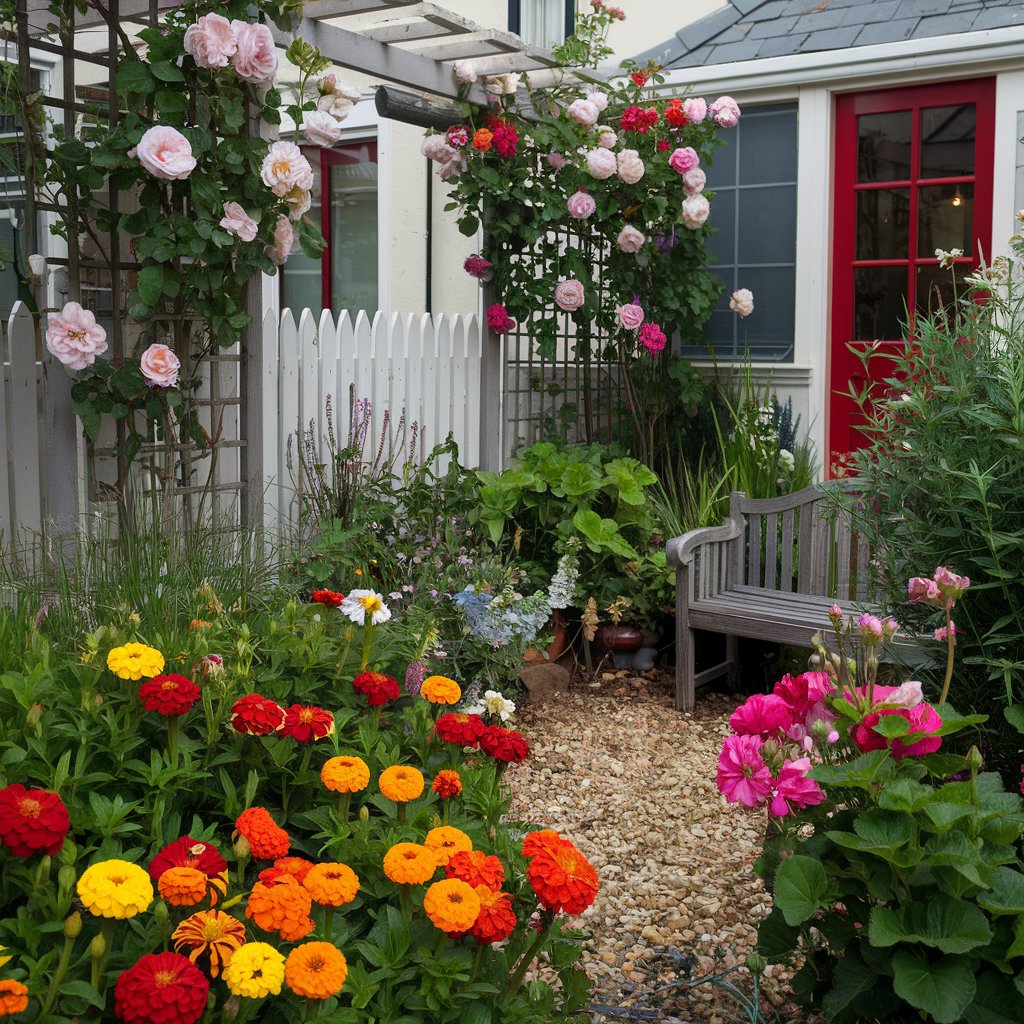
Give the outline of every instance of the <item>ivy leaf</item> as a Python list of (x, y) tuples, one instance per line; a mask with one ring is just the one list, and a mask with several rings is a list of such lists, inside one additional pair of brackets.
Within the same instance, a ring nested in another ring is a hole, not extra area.
[(137, 290), (140, 298), (146, 305), (152, 307), (157, 304), (164, 289), (164, 266), (150, 266), (142, 269), (138, 276)]

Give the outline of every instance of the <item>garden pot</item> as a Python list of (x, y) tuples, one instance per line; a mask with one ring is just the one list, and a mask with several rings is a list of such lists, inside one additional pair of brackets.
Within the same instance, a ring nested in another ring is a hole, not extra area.
[(560, 610), (554, 609), (544, 631), (553, 635), (553, 640), (547, 649), (546, 653), (535, 647), (530, 647), (525, 650), (523, 660), (528, 665), (547, 663), (557, 663), (568, 660), (570, 655), (568, 630), (562, 618)]
[(644, 631), (629, 626), (619, 625), (607, 625), (597, 628), (595, 635), (595, 644), (604, 651), (613, 654), (630, 653), (639, 649), (644, 643)]

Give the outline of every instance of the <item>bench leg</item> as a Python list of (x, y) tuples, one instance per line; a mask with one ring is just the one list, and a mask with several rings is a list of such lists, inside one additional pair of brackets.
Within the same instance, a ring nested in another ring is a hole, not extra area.
[(726, 657), (729, 667), (727, 677), (727, 684), (730, 692), (734, 692), (739, 688), (740, 678), (739, 651), (738, 638), (733, 635), (726, 635)]
[(691, 711), (695, 703), (695, 653), (694, 632), (685, 621), (679, 622), (677, 631), (676, 672), (676, 708), (681, 711)]

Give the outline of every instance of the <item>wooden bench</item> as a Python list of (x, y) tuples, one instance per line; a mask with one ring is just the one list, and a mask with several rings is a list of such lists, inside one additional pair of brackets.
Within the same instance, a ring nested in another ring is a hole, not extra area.
[[(667, 561), (677, 569), (676, 614), (677, 623), (676, 702), (679, 710), (692, 710), (697, 687), (726, 675), (732, 687), (738, 683), (738, 637), (749, 637), (810, 648), (813, 634), (828, 628), (827, 610), (837, 601), (846, 613), (872, 609), (869, 603), (870, 552), (865, 538), (854, 529), (848, 510), (840, 506), (833, 492), (837, 483), (826, 483), (773, 499), (750, 499), (742, 492), (731, 493), (729, 517), (722, 526), (695, 530), (667, 542)], [(726, 634), (726, 661), (696, 674), (694, 630)], [(920, 650), (911, 638), (896, 639), (897, 657), (910, 663), (922, 661)], [(857, 481), (842, 481), (843, 488), (855, 489)]]

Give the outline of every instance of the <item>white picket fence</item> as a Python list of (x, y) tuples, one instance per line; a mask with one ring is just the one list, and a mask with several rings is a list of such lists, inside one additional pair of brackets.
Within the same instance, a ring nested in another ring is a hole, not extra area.
[[(370, 404), (372, 415), (368, 447), (376, 447), (386, 409), (394, 432), (404, 414), (406, 446), (410, 443), (415, 423), (417, 457), (421, 457), (451, 434), (459, 449), (460, 463), (473, 467), (481, 463), (482, 416), (492, 415), (497, 431), (499, 395), (485, 396), (482, 330), (477, 316), (359, 313), (353, 319), (346, 311), (336, 321), (330, 311), (303, 310), (297, 318), (286, 309), (279, 320), (269, 312), (263, 322), (264, 398), (263, 451), (265, 484), (265, 521), (268, 529), (285, 530), (299, 522), (300, 498), (296, 447), (311, 428), (319, 456), (324, 454), (325, 412), (329, 396), (339, 445), (344, 446), (352, 416), (350, 397)], [(293, 455), (291, 472), (286, 463), (290, 437)]]

